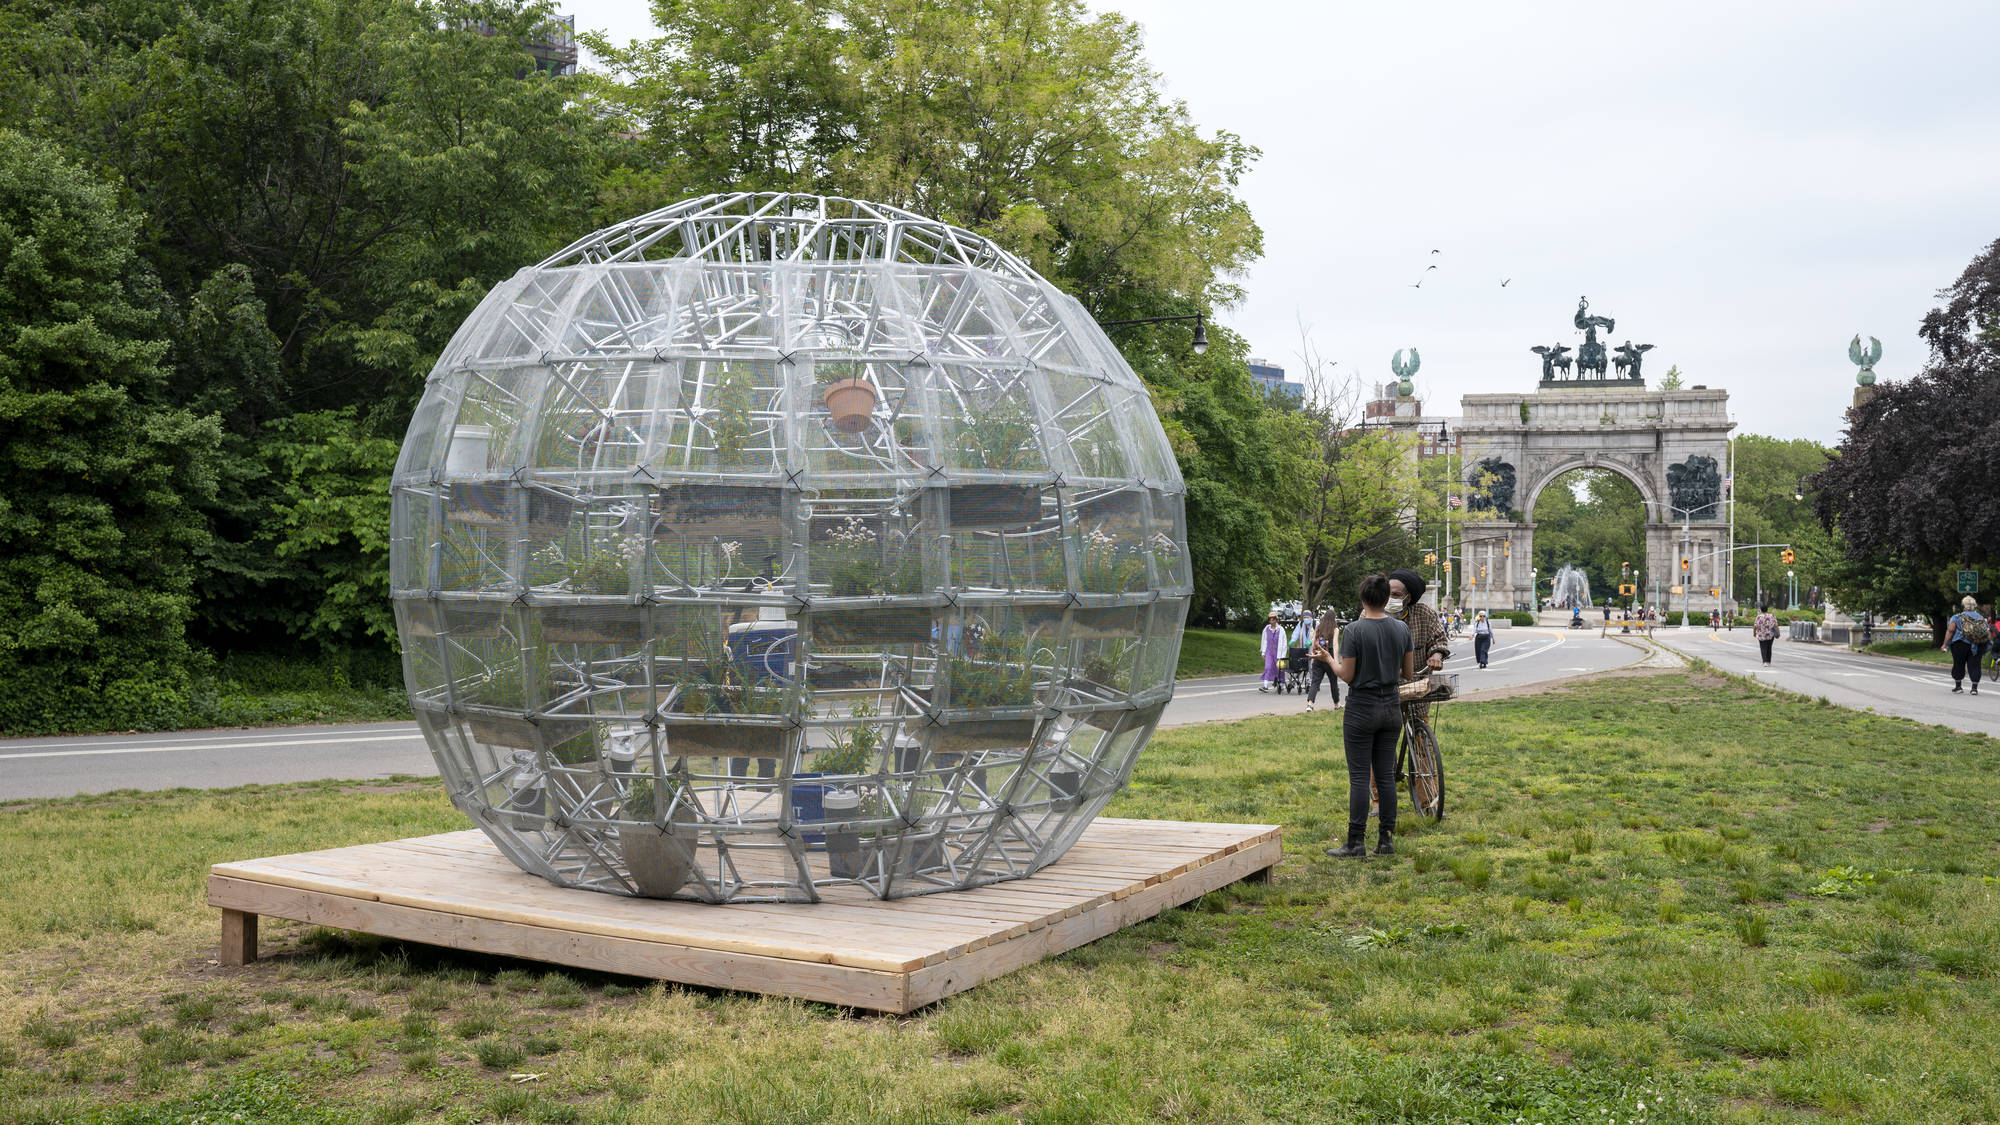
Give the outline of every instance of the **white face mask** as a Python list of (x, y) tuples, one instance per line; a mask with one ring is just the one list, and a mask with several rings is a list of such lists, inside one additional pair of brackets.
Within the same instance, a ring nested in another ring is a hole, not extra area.
[(1393, 616), (1399, 614), (1403, 611), (1404, 605), (1404, 599), (1391, 597), (1385, 607), (1385, 611)]

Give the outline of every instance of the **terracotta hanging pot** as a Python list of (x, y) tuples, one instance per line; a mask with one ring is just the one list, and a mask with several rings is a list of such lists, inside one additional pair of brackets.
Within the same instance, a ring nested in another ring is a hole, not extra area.
[(845, 379), (826, 385), (822, 396), (829, 412), (833, 429), (843, 433), (857, 433), (871, 422), (877, 399), (875, 388), (868, 381), (861, 379)]

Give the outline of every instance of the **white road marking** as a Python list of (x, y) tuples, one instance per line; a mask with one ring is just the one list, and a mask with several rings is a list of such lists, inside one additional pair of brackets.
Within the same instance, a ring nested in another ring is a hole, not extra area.
[(33, 759), (214, 750), (262, 749), (354, 743), (389, 742), (423, 742), (420, 733), (320, 738), (307, 743), (296, 740), (162, 745), (144, 745), (112, 749), (55, 750), (36, 753), (0, 754), (0, 760)]

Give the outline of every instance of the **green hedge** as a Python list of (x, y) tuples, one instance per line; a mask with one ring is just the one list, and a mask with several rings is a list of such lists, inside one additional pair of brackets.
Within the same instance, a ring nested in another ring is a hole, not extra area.
[(1532, 626), (1538, 623), (1535, 615), (1527, 612), (1514, 611), (1504, 613), (1489, 615), (1496, 618), (1507, 620), (1516, 626)]

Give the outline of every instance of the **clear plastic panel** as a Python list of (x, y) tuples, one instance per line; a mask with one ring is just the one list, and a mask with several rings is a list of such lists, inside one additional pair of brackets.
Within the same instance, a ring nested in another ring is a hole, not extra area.
[(492, 318), (481, 325), (481, 338), (468, 339), (462, 355), (452, 357), (455, 363), (488, 365), (501, 361), (534, 362), (558, 346), (563, 332), (563, 316), (579, 284), (589, 280), (580, 270), (545, 270), (518, 276), (481, 303), (482, 313), (490, 309)]
[(660, 430), (663, 436), (653, 457), (654, 475), (662, 480), (691, 474), (780, 478), (786, 463), (787, 374), (791, 367), (771, 360), (733, 360), (703, 359), (684, 361)]
[(1072, 500), (1072, 537), (1080, 592), (1098, 594), (1133, 594), (1147, 589), (1148, 565), (1148, 493), (1138, 488), (1070, 489), (1067, 494)]
[(944, 465), (950, 472), (977, 475), (1002, 474), (1040, 476), (1050, 471), (1036, 401), (1027, 384), (1029, 373), (1019, 368), (941, 363), (927, 368), (944, 446)]
[(572, 490), (628, 479), (635, 468), (647, 462), (659, 424), (679, 386), (678, 365), (641, 359), (619, 359), (556, 365), (550, 373), (551, 382), (537, 418), (528, 459), (537, 479), (554, 487)]
[(567, 356), (609, 355), (626, 358), (671, 347), (685, 284), (694, 274), (676, 263), (647, 263), (604, 267), (597, 270), (576, 305), (555, 352)]
[(1126, 440), (1113, 409), (1115, 403), (1099, 382), (1079, 377), (1049, 374), (1046, 381), (1053, 405), (1053, 430), (1063, 435), (1069, 453), (1068, 464), (1073, 465), (1079, 481), (1122, 481), (1133, 476), (1133, 459), (1127, 451)]

